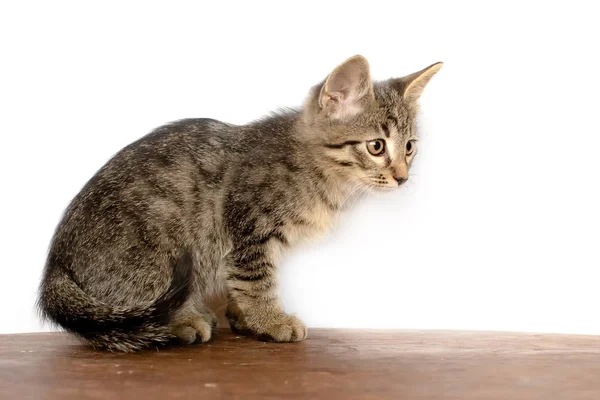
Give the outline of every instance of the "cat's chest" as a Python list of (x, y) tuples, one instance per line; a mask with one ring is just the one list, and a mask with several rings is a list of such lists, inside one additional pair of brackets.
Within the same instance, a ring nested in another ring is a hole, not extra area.
[(289, 218), (287, 222), (283, 228), (284, 234), (289, 244), (293, 246), (299, 242), (312, 239), (317, 238), (330, 231), (337, 218), (337, 212), (333, 210), (329, 207), (323, 204), (317, 204), (299, 211)]

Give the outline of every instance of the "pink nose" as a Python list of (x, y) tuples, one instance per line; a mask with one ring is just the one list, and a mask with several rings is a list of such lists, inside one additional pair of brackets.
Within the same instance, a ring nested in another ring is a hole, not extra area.
[(407, 181), (408, 177), (408, 168), (406, 164), (405, 163), (401, 163), (397, 165), (395, 165), (392, 169), (392, 174), (394, 178), (398, 183), (398, 185), (400, 185)]

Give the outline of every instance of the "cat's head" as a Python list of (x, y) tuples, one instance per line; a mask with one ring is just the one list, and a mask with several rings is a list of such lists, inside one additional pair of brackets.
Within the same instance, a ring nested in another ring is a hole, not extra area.
[(390, 79), (382, 82), (371, 81), (369, 65), (364, 57), (357, 55), (347, 60), (336, 68), (322, 83), (314, 87), (309, 96), (305, 105), (303, 118), (310, 141), (322, 149), (321, 156), (323, 163), (350, 182), (378, 188), (396, 188), (408, 180), (410, 167), (417, 151), (417, 140), (415, 124), (419, 98), (429, 80), (439, 71), (443, 63), (436, 63), (420, 71), (401, 78)]

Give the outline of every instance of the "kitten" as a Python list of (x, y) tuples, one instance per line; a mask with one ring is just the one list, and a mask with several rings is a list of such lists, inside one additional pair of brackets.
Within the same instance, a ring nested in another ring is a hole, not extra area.
[(306, 326), (296, 317), (283, 312), (276, 288), (278, 259), (283, 250), (326, 229), (342, 207), (346, 197), (355, 188), (396, 188), (406, 181), (416, 150), (415, 119), (418, 99), (429, 80), (443, 66), (440, 62), (407, 77), (372, 83), (367, 59), (356, 55), (337, 67), (324, 81), (312, 89), (302, 109), (284, 112), (241, 127), (209, 119), (186, 119), (166, 125), (121, 150), (96, 173), (69, 205), (54, 235), (40, 288), (38, 304), (44, 317), (87, 340), (94, 348), (116, 351), (134, 351), (178, 338), (186, 343), (209, 341), (217, 319), (204, 300), (225, 289), (229, 299), (226, 314), (233, 331), (277, 342), (299, 341), (307, 337)]

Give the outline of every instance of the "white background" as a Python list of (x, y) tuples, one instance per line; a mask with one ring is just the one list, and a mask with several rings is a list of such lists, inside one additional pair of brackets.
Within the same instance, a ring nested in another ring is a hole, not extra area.
[(44, 330), (32, 309), (50, 238), (64, 208), (81, 187), (112, 154), (162, 123), (186, 117), (210, 117), (242, 125), (280, 106), (299, 106), (308, 90), (344, 59), (358, 53), (369, 58), (375, 80), (408, 74), (439, 60), (446, 63), (427, 88), (422, 100), (420, 155), (409, 185), (398, 192), (371, 197), (358, 205), (327, 240), (291, 253), (281, 269), (284, 304), (313, 327), (420, 328), (538, 331), (600, 334), (600, 244), (600, 126), (599, 29), (592, 2), (431, 2), (414, 0), (410, 2), (310, 2), (245, 3), (207, 2), (79, 2), (3, 2), (0, 8), (0, 333)]

